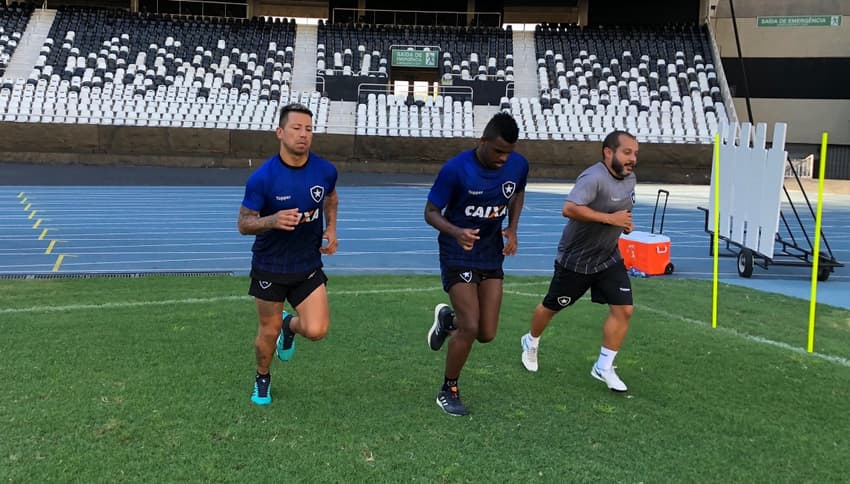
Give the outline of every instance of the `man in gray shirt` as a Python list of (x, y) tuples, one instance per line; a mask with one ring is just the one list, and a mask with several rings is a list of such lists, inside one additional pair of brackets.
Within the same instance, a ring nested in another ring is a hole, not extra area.
[(636, 179), (633, 170), (637, 163), (638, 143), (634, 136), (624, 131), (614, 131), (606, 136), (602, 148), (603, 160), (591, 166), (580, 174), (562, 209), (563, 216), (569, 218), (559, 243), (554, 272), (547, 294), (532, 314), (530, 332), (521, 338), (523, 366), (534, 373), (538, 370), (537, 354), (540, 336), (555, 314), (576, 302), (590, 289), (592, 302), (609, 304), (609, 312), (603, 326), (603, 342), (599, 356), (591, 371), (593, 377), (605, 383), (613, 391), (624, 392), (628, 389), (613, 369), (613, 361), (626, 334), (633, 309), (631, 284), (618, 247), (619, 234), (633, 231), (631, 210), (634, 204)]

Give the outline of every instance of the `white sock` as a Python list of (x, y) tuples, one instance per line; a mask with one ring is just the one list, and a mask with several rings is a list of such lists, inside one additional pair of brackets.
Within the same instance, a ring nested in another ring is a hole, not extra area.
[(528, 336), (529, 342), (531, 347), (536, 347), (539, 345), (539, 341), (540, 337), (533, 337), (529, 331)]
[(596, 363), (597, 368), (603, 370), (607, 370), (612, 368), (614, 360), (618, 352), (602, 346), (600, 352), (599, 357)]

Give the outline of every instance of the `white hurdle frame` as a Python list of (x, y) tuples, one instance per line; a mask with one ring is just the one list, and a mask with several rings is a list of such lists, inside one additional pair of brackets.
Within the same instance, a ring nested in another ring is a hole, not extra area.
[[(774, 124), (772, 147), (766, 150), (767, 125), (761, 122), (754, 127), (749, 123), (733, 123), (722, 127), (719, 162), (721, 166), (719, 188), (719, 237), (769, 259), (773, 259), (776, 236), (778, 232), (786, 156), (785, 143), (787, 127), (785, 123)], [(708, 226), (710, 231), (718, 230), (714, 227), (715, 165), (719, 160), (713, 160), (712, 168)]]

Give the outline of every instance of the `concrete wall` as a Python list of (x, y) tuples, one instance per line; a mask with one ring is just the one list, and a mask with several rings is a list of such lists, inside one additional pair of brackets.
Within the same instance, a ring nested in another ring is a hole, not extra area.
[[(798, 58), (850, 58), (850, 0), (735, 0), (734, 5), (743, 58), (793, 59)], [(789, 126), (787, 138), (790, 143), (820, 143), (821, 133), (827, 130), (830, 134), (830, 142), (835, 144), (850, 145), (850, 94), (840, 99), (817, 99), (751, 98), (754, 122), (766, 122), (771, 127), (778, 122), (787, 122)], [(728, 0), (704, 0), (716, 5), (711, 20), (721, 58), (737, 58), (738, 54)], [(757, 16), (797, 16), (801, 15), (843, 15), (841, 27), (757, 27)], [(735, 107), (740, 120), (747, 120), (747, 113), (744, 98), (735, 97)], [(805, 76), (806, 72), (788, 72), (788, 77), (781, 82), (793, 82), (794, 76)]]
[[(820, 144), (821, 136), (824, 131), (829, 132), (829, 144), (850, 145), (850, 100), (787, 99), (771, 99), (755, 98), (750, 100), (754, 119), (757, 123), (763, 122), (768, 124), (769, 131), (768, 135), (772, 137), (772, 131), (776, 122), (788, 122), (787, 143), (799, 143)], [(743, 122), (747, 120), (747, 112), (744, 98), (734, 98), (735, 108), (739, 118)]]
[(256, 16), (301, 17), (322, 18), (327, 18), (329, 10), (327, 1), (284, 0), (283, 0), (249, 0), (249, 16)]
[[(736, 2), (736, 16), (743, 57), (787, 58), (792, 57), (850, 57), (850, 29), (845, 24), (850, 18), (844, 16), (841, 27), (757, 27), (757, 17), (741, 17), (737, 10)], [(712, 21), (721, 57), (737, 57), (737, 50), (731, 18), (719, 18)]]
[[(738, 18), (762, 16), (786, 16), (809, 15), (850, 15), (850, 2), (843, 0), (734, 0), (735, 13)], [(714, 16), (722, 18), (731, 17), (731, 11), (728, 0), (707, 0), (716, 5)]]
[(512, 6), (505, 6), (503, 12), (503, 23), (528, 23), (553, 22), (578, 23), (579, 19), (579, 11), (578, 7), (544, 7), (526, 6), (522, 7)]
[[(237, 167), (256, 166), (278, 150), (278, 143), (272, 132), (238, 131), (188, 128), (132, 127), (0, 122), (0, 160), (9, 162), (50, 163), (97, 165), (136, 165), (194, 167)], [(435, 174), (444, 161), (461, 151), (474, 147), (477, 140), (458, 138), (407, 138), (318, 134), (314, 136), (313, 151), (335, 163), (341, 171)], [(711, 145), (644, 144), (640, 146), (638, 173), (640, 181), (707, 184), (710, 176), (712, 149)], [(557, 141), (519, 141), (517, 151), (530, 159), (531, 177), (572, 180), (587, 166), (601, 159), (601, 143)]]

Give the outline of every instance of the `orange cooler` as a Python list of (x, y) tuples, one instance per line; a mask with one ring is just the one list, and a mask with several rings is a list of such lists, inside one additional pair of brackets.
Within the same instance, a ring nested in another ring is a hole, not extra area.
[(626, 269), (634, 268), (650, 275), (658, 275), (669, 274), (673, 272), (673, 266), (670, 261), (670, 238), (664, 235), (645, 232), (635, 231), (629, 234), (621, 235), (618, 242), (620, 252), (624, 260)]

